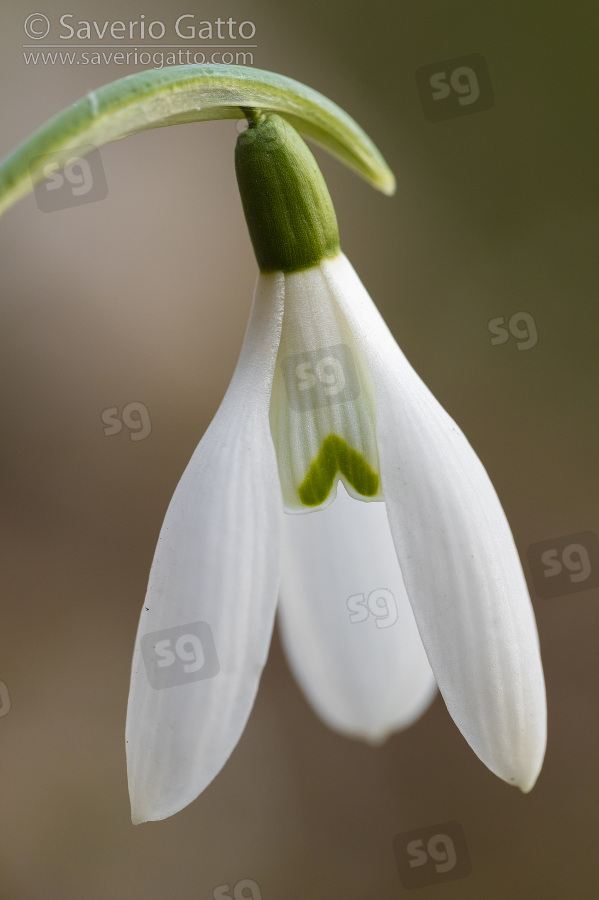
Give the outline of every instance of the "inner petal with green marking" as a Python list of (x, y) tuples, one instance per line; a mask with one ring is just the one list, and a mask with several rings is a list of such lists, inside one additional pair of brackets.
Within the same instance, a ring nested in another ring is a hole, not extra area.
[(301, 503), (309, 507), (320, 506), (326, 501), (338, 473), (348, 481), (357, 493), (365, 497), (371, 497), (377, 494), (379, 483), (379, 477), (359, 452), (351, 448), (344, 439), (335, 434), (331, 434), (324, 440), (319, 454), (312, 464), (304, 480), (297, 490)]
[(305, 513), (326, 507), (335, 499), (337, 484), (341, 480), (349, 494), (364, 501), (382, 500), (378, 452), (376, 443), (374, 391), (368, 370), (359, 351), (358, 344), (318, 265), (298, 272), (285, 273), (284, 317), (270, 404), (270, 424), (277, 457), (285, 509), (289, 513)]

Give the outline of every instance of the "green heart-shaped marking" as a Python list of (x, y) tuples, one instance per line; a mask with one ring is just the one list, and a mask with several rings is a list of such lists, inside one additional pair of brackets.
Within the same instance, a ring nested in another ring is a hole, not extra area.
[(311, 465), (306, 477), (298, 489), (299, 500), (306, 506), (319, 506), (325, 501), (332, 488), (337, 472), (341, 473), (358, 494), (369, 497), (376, 495), (379, 484), (379, 476), (359, 452), (351, 448), (343, 438), (336, 434), (330, 434), (323, 442), (318, 455)]

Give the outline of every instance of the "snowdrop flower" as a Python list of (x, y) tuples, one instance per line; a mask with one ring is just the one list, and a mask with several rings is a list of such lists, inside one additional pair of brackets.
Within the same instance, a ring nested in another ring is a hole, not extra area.
[[(239, 740), (249, 716), (268, 653), (277, 605), (287, 655), (304, 693), (321, 718), (337, 731), (375, 743), (414, 721), (429, 705), (438, 685), (451, 716), (477, 755), (496, 775), (528, 792), (541, 769), (546, 739), (546, 703), (537, 632), (523, 573), (506, 518), (485, 470), (466, 439), (408, 363), (341, 249), (333, 206), (316, 162), (294, 126), (311, 121), (304, 129), (389, 194), (393, 180), (382, 160), (355, 124), (323, 97), (276, 75), (217, 67), (202, 79), (221, 79), (212, 109), (244, 111), (250, 125), (237, 142), (236, 169), (244, 210), (260, 271), (250, 319), (237, 367), (222, 403), (178, 484), (160, 533), (136, 640), (127, 722), (127, 757), (133, 822), (165, 818), (191, 802), (216, 776)], [(191, 120), (191, 100), (153, 107), (147, 89), (145, 104), (118, 126), (123, 134), (148, 126), (156, 107), (155, 124)], [(107, 112), (95, 96), (95, 111), (86, 126), (98, 140), (97, 113)], [(196, 119), (216, 116), (195, 98)], [(9, 189), (21, 196), (13, 159)], [(109, 140), (121, 135), (104, 124)]]

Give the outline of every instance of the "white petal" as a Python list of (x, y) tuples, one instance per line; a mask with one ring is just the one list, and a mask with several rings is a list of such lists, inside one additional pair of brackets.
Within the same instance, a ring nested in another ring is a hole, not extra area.
[(337, 483), (340, 479), (351, 495), (371, 500), (381, 500), (378, 456), (375, 433), (375, 408), (374, 391), (366, 366), (357, 349), (349, 327), (319, 266), (285, 275), (285, 309), (270, 408), (271, 429), (276, 447), (285, 511), (299, 513), (327, 506), (334, 501)]
[(519, 558), (506, 518), (485, 470), (465, 438), (407, 362), (347, 259), (339, 259), (322, 265), (367, 359), (375, 386), (377, 410), (377, 436), (384, 493), (390, 524), (407, 591), (428, 656), (450, 714), (476, 753), (497, 776), (528, 791), (534, 785), (542, 764), (546, 741), (546, 700), (536, 625)]
[(284, 280), (281, 273), (259, 277), (251, 316), (237, 368), (221, 407), (195, 452), (175, 492), (162, 526), (140, 622), (133, 663), (126, 736), (132, 816), (134, 823), (165, 818), (190, 803), (215, 777), (239, 740), (251, 710), (270, 643), (280, 580), (282, 499), (268, 417), (271, 383), (281, 328)]
[(410, 608), (393, 544), (384, 502), (366, 503), (350, 498), (341, 484), (335, 502), (323, 510), (302, 516), (284, 516), (284, 559), (279, 617), (284, 645), (293, 670), (309, 702), (327, 725), (341, 732), (375, 742), (412, 723), (428, 707), (436, 692), (436, 685)]

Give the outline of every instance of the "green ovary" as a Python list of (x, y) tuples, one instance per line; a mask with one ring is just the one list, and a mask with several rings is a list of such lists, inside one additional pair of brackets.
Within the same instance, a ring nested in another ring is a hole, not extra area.
[(319, 506), (325, 501), (333, 486), (338, 470), (356, 492), (366, 497), (371, 497), (377, 494), (379, 483), (379, 476), (359, 452), (351, 448), (343, 438), (336, 434), (331, 434), (323, 441), (319, 454), (312, 463), (304, 480), (298, 488), (298, 493), (301, 503), (305, 506)]

